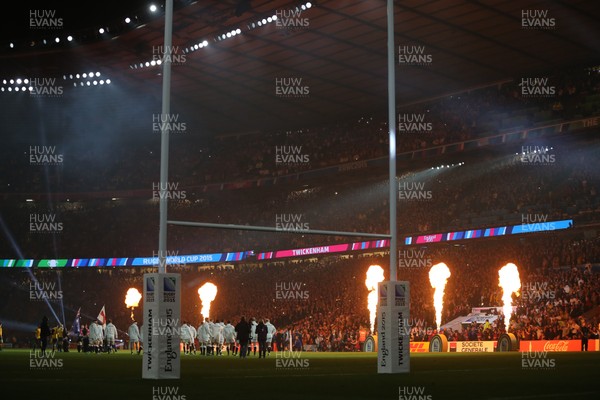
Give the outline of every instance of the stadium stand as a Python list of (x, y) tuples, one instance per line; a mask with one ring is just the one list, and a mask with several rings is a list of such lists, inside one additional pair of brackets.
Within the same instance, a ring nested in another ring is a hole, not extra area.
[[(422, 200), (398, 199), (398, 227), (403, 236), (522, 223), (524, 215), (537, 215), (551, 220), (572, 219), (576, 228), (565, 232), (535, 233), (513, 237), (405, 247), (425, 251), (427, 262), (446, 262), (453, 273), (446, 289), (443, 322), (465, 315), (475, 306), (500, 306), (497, 269), (509, 261), (519, 265), (523, 287), (545, 290), (543, 294), (515, 297), (516, 312), (515, 327), (519, 338), (578, 338), (580, 318), (599, 308), (600, 244), (597, 235), (600, 218), (597, 127), (566, 131), (509, 143), (498, 143), (474, 154), (466, 149), (446, 156), (434, 152), (401, 167), (400, 184), (421, 184), (420, 190), (431, 195)], [(178, 159), (171, 171), (187, 198), (170, 202), (170, 219), (273, 226), (280, 215), (298, 215), (313, 228), (375, 233), (387, 233), (388, 203), (385, 163), (334, 174), (315, 175), (313, 181), (298, 176), (341, 164), (386, 158), (387, 125), (376, 117), (357, 117), (357, 121), (344, 121), (325, 126), (292, 129), (261, 136), (260, 143), (250, 136), (217, 138), (196, 148), (174, 139), (172, 148)], [(0, 150), (11, 167), (2, 178), (3, 226), (13, 240), (0, 242), (0, 256), (29, 258), (145, 256), (157, 253), (158, 203), (151, 194), (159, 163), (156, 142), (124, 141), (110, 162), (101, 164), (95, 150), (71, 140), (68, 164), (43, 168), (20, 168), (29, 161), (20, 142)], [(281, 333), (289, 332), (305, 346), (316, 351), (357, 351), (369, 325), (364, 280), (366, 268), (374, 262), (388, 269), (385, 251), (370, 253), (277, 261), (250, 261), (227, 267), (220, 265), (195, 265), (176, 268), (185, 278), (182, 316), (197, 325), (199, 314), (198, 286), (208, 279), (220, 288), (212, 309), (216, 318), (236, 320), (242, 315), (270, 318)], [(518, 83), (471, 92), (404, 108), (406, 113), (421, 114), (433, 125), (432, 133), (400, 136), (400, 151), (427, 151), (443, 145), (598, 116), (600, 109), (600, 91), (597, 68), (551, 76), (559, 95), (552, 99), (533, 99), (520, 97)], [(153, 270), (140, 268), (69, 269), (59, 270), (16, 268), (2, 273), (0, 290), (8, 296), (0, 308), (5, 320), (19, 321), (21, 329), (9, 329), (15, 346), (29, 346), (35, 326), (48, 309), (42, 302), (27, 300), (33, 273), (39, 281), (61, 281), (66, 315), (81, 307), (89, 323), (103, 304), (118, 328), (125, 331), (131, 314), (122, 304), (126, 289), (141, 285), (141, 273)], [(349, 238), (287, 233), (257, 233), (169, 227), (169, 246), (181, 254), (248, 250), (263, 251), (347, 242)], [(400, 268), (399, 277), (411, 281), (412, 340), (427, 341), (435, 331), (431, 288), (424, 268)], [(495, 339), (504, 331), (499, 327), (467, 326), (458, 331), (446, 331), (449, 337), (460, 341), (473, 337)], [(52, 213), (63, 226), (59, 234), (31, 232), (30, 215)], [(275, 160), (277, 146), (300, 146), (311, 162), (281, 166)], [(545, 149), (554, 161), (534, 165), (522, 162), (522, 145)], [(209, 190), (203, 185), (253, 181), (276, 177), (284, 182), (265, 186)], [(277, 299), (277, 283), (300, 283), (307, 295), (297, 300)], [(45, 204), (34, 197), (48, 188), (59, 200)], [(592, 313), (589, 322), (597, 333), (599, 319)], [(292, 173), (297, 179), (285, 180)]]

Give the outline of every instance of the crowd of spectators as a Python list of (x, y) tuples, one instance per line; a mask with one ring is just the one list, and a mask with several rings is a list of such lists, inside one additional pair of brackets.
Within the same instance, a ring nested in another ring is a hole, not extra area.
[[(428, 261), (427, 266), (444, 261), (452, 271), (444, 295), (443, 324), (468, 314), (473, 307), (502, 307), (501, 289), (498, 285), (498, 270), (509, 261), (515, 263), (520, 270), (522, 290), (513, 297), (516, 310), (511, 321), (511, 330), (522, 339), (558, 339), (577, 338), (580, 332), (576, 326), (585, 317), (593, 332), (597, 334), (598, 316), (584, 317), (587, 313), (598, 308), (600, 300), (600, 240), (587, 238), (580, 232), (533, 234), (528, 238), (492, 238), (459, 243), (412, 247), (412, 256)], [(358, 351), (366, 333), (371, 330), (367, 302), (366, 271), (370, 265), (377, 264), (388, 270), (388, 257), (383, 250), (378, 254), (366, 253), (346, 257), (336, 256), (298, 260), (256, 262), (217, 267), (187, 266), (173, 270), (182, 274), (182, 319), (198, 326), (202, 305), (196, 289), (209, 280), (218, 287), (217, 295), (210, 308), (211, 317), (217, 320), (237, 321), (242, 317), (269, 318), (279, 331), (291, 334), (294, 346), (319, 351)], [(76, 311), (80, 308), (84, 325), (95, 319), (103, 306), (124, 337), (131, 320), (131, 310), (124, 305), (125, 294), (130, 287), (141, 289), (143, 273), (154, 269), (115, 267), (53, 270), (16, 268), (2, 271), (0, 287), (5, 300), (0, 307), (7, 335), (18, 337), (17, 342), (26, 346), (43, 314), (53, 317), (44, 301), (31, 299), (33, 277), (47, 287), (60, 288), (63, 301), (50, 300), (59, 321), (70, 328)], [(410, 317), (413, 341), (426, 341), (438, 331), (434, 321), (433, 290), (428, 279), (428, 267), (399, 267), (398, 278), (411, 283)], [(452, 340), (495, 339), (504, 331), (503, 325), (492, 324), (487, 330), (482, 325), (465, 326), (460, 330), (445, 332)], [(133, 309), (134, 314), (141, 326), (141, 310)]]
[[(355, 161), (384, 157), (388, 154), (388, 133), (387, 118), (375, 116), (358, 116), (349, 120), (333, 122), (329, 125), (307, 126), (254, 134), (208, 137), (193, 135), (172, 135), (170, 150), (175, 159), (170, 168), (171, 175), (182, 186), (192, 188), (207, 184), (273, 177)], [(556, 97), (529, 97), (522, 94), (519, 79), (500, 85), (461, 93), (420, 104), (399, 107), (399, 115), (417, 115), (432, 128), (420, 133), (398, 132), (397, 152), (407, 152), (492, 135), (511, 130), (531, 128), (554, 121), (562, 121), (599, 115), (600, 102), (592, 99), (600, 93), (600, 75), (597, 69), (586, 68), (573, 71), (547, 74), (549, 84), (556, 89)], [(132, 123), (123, 123), (121, 127), (109, 128), (123, 131), (116, 142), (97, 146), (86, 135), (65, 134), (59, 143), (20, 139), (12, 144), (9, 140), (1, 153), (4, 164), (10, 166), (1, 193), (38, 192), (104, 192), (149, 189), (158, 181), (160, 160), (160, 139), (158, 135), (132, 135)], [(53, 146), (55, 153), (63, 156), (63, 162), (44, 168), (30, 163), (30, 146)], [(292, 149), (307, 157), (305, 163), (277, 163), (276, 153), (282, 148)], [(92, 121), (84, 126), (107, 125), (107, 121), (100, 116), (88, 115)], [(55, 129), (82, 130), (76, 126), (60, 122)]]
[[(437, 170), (410, 171), (399, 177), (397, 224), (401, 236), (569, 219), (573, 219), (575, 226), (600, 222), (600, 198), (597, 192), (600, 185), (600, 174), (595, 165), (598, 149), (597, 140), (590, 139), (586, 141), (561, 145), (554, 154), (556, 162), (548, 165), (532, 165), (522, 162), (515, 153), (496, 155), (487, 159), (468, 161), (463, 165)], [(0, 243), (0, 254), (7, 258), (68, 258), (153, 256), (157, 250), (159, 203), (151, 199), (117, 199), (46, 203), (38, 201), (5, 203), (1, 214), (10, 239)], [(283, 219), (298, 218), (305, 228), (368, 233), (386, 233), (389, 225), (389, 185), (384, 171), (366, 175), (357, 180), (353, 175), (339, 178), (336, 182), (323, 182), (319, 184), (261, 187), (200, 194), (197, 200), (170, 200), (168, 219), (228, 224), (269, 226), (274, 227)], [(340, 236), (304, 235), (282, 231), (277, 233), (224, 230), (170, 226), (168, 232), (169, 249), (181, 255), (213, 252), (266, 251), (348, 242), (350, 238)], [(30, 219), (51, 217), (62, 224), (60, 230), (36, 230)]]

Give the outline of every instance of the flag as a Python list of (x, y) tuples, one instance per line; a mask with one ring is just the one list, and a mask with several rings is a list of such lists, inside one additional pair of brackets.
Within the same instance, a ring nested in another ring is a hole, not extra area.
[(81, 330), (80, 317), (81, 319), (80, 312), (80, 308), (79, 308), (76, 315), (72, 326), (71, 331), (74, 336), (78, 336), (81, 334)]
[(105, 307), (104, 304), (97, 318), (101, 325), (104, 327), (106, 326), (106, 316)]

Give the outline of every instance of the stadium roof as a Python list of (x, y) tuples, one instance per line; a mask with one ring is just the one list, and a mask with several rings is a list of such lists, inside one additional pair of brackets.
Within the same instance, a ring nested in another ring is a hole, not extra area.
[[(307, 2), (290, 0), (175, 1), (173, 42), (180, 61), (172, 67), (172, 109), (189, 110), (210, 133), (227, 133), (279, 128), (352, 116), (387, 112), (386, 0), (314, 0), (310, 8), (293, 15), (293, 10)], [(567, 67), (589, 65), (600, 61), (600, 2), (595, 0), (547, 1), (532, 0), (510, 1), (407, 0), (395, 2), (396, 87), (398, 105), (508, 80), (536, 76)], [(163, 45), (164, 21), (159, 12), (158, 17), (138, 21), (140, 25), (134, 29), (111, 24), (105, 40), (94, 40), (88, 35), (89, 43), (77, 45), (79, 38), (75, 33), (72, 44), (52, 43), (54, 36), (71, 34), (66, 29), (40, 31), (48, 36), (49, 45), (8, 48), (6, 43), (16, 31), (5, 31), (2, 44), (0, 78), (23, 76), (56, 76), (83, 71), (99, 71), (116, 85), (159, 100), (162, 88), (161, 66), (139, 68)], [(300, 86), (308, 86), (308, 97), (279, 97), (276, 92), (278, 78), (302, 79)], [(421, 65), (400, 64), (398, 52), (401, 45), (406, 53), (422, 51)], [(280, 24), (295, 24), (297, 28), (291, 29), (272, 23), (252, 28), (252, 24), (278, 13)], [(86, 15), (96, 11), (68, 11), (62, 4), (56, 11), (70, 21), (76, 12), (85, 22)], [(114, 17), (122, 21), (130, 10), (122, 9), (128, 1), (122, 1), (123, 6), (114, 8)], [(206, 40), (208, 45), (190, 53), (185, 50)], [(217, 38), (236, 29), (242, 33), (223, 40)], [(88, 28), (96, 30), (99, 23), (90, 18)], [(527, 21), (523, 21), (523, 10), (528, 10)], [(147, 2), (133, 2), (138, 8)]]

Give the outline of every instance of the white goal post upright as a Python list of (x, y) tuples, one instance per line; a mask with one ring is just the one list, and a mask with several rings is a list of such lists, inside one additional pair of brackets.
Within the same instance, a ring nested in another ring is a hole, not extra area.
[(387, 47), (388, 69), (388, 118), (389, 140), (389, 169), (390, 245), (389, 264), (390, 272), (388, 281), (381, 282), (378, 287), (377, 326), (377, 345), (378, 349), (377, 366), (378, 373), (410, 373), (409, 311), (410, 301), (410, 289), (409, 282), (397, 282), (397, 275), (397, 196), (396, 159), (396, 114), (394, 20), (394, 11), (393, 0), (387, 0)]
[(391, 238), (390, 243), (390, 270), (389, 281), (397, 281), (397, 198), (398, 186), (396, 176), (396, 121), (395, 76), (394, 19), (394, 15), (393, 0), (387, 0), (387, 35), (388, 41), (387, 46), (388, 68), (388, 117), (389, 139), (389, 182), (390, 234)]
[[(160, 169), (159, 198), (160, 215), (159, 216), (159, 249), (158, 253), (159, 263), (158, 273), (166, 273), (167, 235), (168, 187), (169, 149), (169, 138), (170, 124), (161, 124), (161, 150)], [(170, 113), (170, 94), (171, 76), (172, 26), (173, 0), (166, 0), (165, 5), (165, 19), (164, 48), (162, 53), (167, 55), (161, 64), (163, 77), (162, 86), (162, 104), (161, 117), (163, 118)]]
[[(167, 227), (168, 195), (169, 138), (170, 124), (162, 124), (161, 135), (161, 148), (159, 192), (159, 233), (158, 256), (159, 262), (158, 273), (150, 273), (144, 274), (143, 285), (143, 320), (141, 330), (143, 349), (142, 379), (180, 379), (180, 336), (179, 332), (181, 311), (181, 277), (179, 273), (167, 273)], [(161, 118), (170, 114), (170, 98), (172, 47), (173, 0), (165, 0), (165, 14), (164, 49), (158, 53), (166, 55), (161, 62), (163, 79), (162, 84), (162, 103)]]

